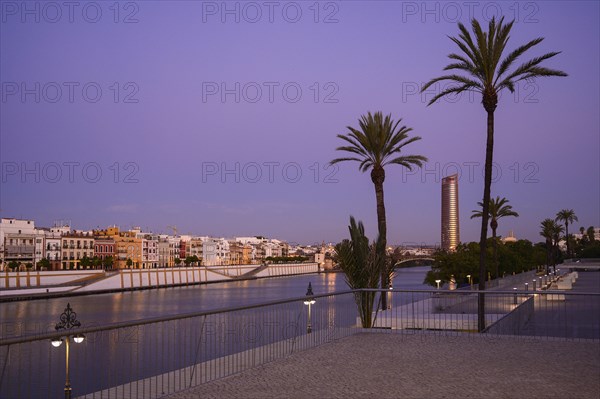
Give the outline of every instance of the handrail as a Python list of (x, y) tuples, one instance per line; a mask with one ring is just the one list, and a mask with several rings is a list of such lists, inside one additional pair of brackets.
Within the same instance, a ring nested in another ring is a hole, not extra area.
[[(306, 299), (306, 295), (301, 297), (296, 297), (283, 300), (278, 300), (248, 305), (210, 310), (205, 311), (184, 313), (173, 315), (111, 323), (100, 326), (76, 328), (69, 330), (69, 335), (91, 333), (101, 331), (106, 331), (143, 325), (184, 319), (224, 313), (228, 313), (242, 310), (246, 310), (276, 305), (295, 302), (303, 303)], [(49, 333), (35, 334), (26, 336), (13, 338), (3, 339), (0, 340), (0, 346), (10, 345), (20, 343), (57, 338), (64, 336), (64, 332), (53, 332)], [(348, 290), (324, 294), (314, 295), (311, 297), (316, 299), (352, 293), (358, 290)]]
[(465, 291), (461, 290), (433, 289), (429, 290), (417, 289), (412, 290), (400, 289), (383, 289), (379, 288), (375, 289), (368, 289), (358, 289), (352, 291), (379, 292), (403, 292), (426, 293), (447, 293), (465, 295), (477, 293), (483, 293), (488, 295), (503, 294), (517, 294), (521, 295), (528, 294), (565, 294), (571, 296), (600, 296), (600, 292), (567, 292), (560, 290), (527, 290), (529, 291), (521, 290), (473, 290)]
[[(248, 305), (208, 310), (204, 311), (183, 313), (174, 315), (154, 317), (143, 319), (134, 320), (111, 323), (99, 326), (76, 328), (70, 330), (69, 334), (81, 334), (105, 331), (171, 321), (217, 314), (227, 313), (295, 302), (303, 302), (307, 297), (301, 296), (287, 299), (271, 301)], [(593, 296), (600, 297), (600, 293), (568, 292), (558, 290), (528, 291), (519, 290), (501, 291), (476, 290), (466, 291), (433, 289), (429, 290), (417, 289), (412, 290), (398, 289), (378, 289), (358, 289), (341, 291), (323, 294), (313, 295), (315, 299), (349, 294), (363, 292), (387, 292), (410, 293), (427, 293), (431, 294), (440, 293), (462, 296), (474, 294), (497, 295), (534, 295), (557, 294), (571, 296)], [(0, 339), (0, 346), (57, 338), (65, 335), (64, 332), (49, 332), (51, 333), (33, 334), (27, 336), (3, 339)]]

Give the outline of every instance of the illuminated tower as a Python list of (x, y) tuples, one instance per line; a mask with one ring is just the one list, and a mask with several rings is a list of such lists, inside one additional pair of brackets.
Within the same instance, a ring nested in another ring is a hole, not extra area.
[(460, 241), (459, 224), (458, 184), (458, 174), (453, 174), (442, 179), (442, 199), (441, 222), (441, 247), (445, 250), (454, 251)]

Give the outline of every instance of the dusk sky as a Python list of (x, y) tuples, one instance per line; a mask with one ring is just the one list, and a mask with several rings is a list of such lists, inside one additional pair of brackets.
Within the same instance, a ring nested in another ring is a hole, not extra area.
[(457, 20), (467, 23), (472, 16), (486, 23), (493, 14), (515, 20), (508, 51), (540, 35), (546, 39), (522, 57), (522, 62), (550, 51), (563, 51), (544, 65), (567, 72), (567, 78), (549, 78), (518, 84), (516, 93), (503, 92), (496, 114), (495, 159), (498, 173), (491, 194), (507, 197), (520, 217), (500, 220), (498, 234), (505, 235), (512, 229), (517, 237), (539, 242), (539, 223), (564, 208), (573, 208), (580, 219), (570, 231), (600, 223), (600, 7), (597, 1), (501, 2), (404, 2), (400, 1), (266, 2), (141, 1), (137, 2), (76, 2), (72, 9), (60, 2), (1, 2), (0, 38), (0, 152), (2, 167), (0, 216), (33, 219), (40, 226), (51, 226), (55, 220), (70, 220), (75, 228), (88, 229), (115, 224), (125, 229), (135, 225), (155, 232), (172, 233), (168, 226), (177, 225), (179, 232), (223, 237), (261, 235), (306, 244), (338, 241), (346, 237), (350, 214), (363, 221), (371, 240), (377, 232), (374, 188), (368, 173), (360, 173), (356, 163), (341, 163), (338, 168), (327, 167), (341, 141), (337, 137), (367, 112), (381, 111), (403, 120), (422, 140), (406, 147), (406, 153), (428, 156), (426, 168), (411, 172), (393, 165), (388, 167), (385, 185), (389, 244), (440, 242), (441, 177), (459, 172), (461, 241), (478, 241), (479, 221), (469, 217), (482, 197), (486, 117), (478, 95), (463, 95), (455, 101), (443, 100), (427, 108), (427, 101), (442, 89), (439, 85), (423, 95), (417, 93), (423, 83), (442, 74), (449, 53), (459, 51), (446, 35), (457, 35)]

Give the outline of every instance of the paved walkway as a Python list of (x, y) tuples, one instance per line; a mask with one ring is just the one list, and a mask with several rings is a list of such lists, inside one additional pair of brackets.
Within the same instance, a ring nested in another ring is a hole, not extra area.
[(296, 353), (286, 358), (170, 396), (172, 398), (394, 398), (493, 398), (600, 399), (600, 343), (539, 340), (530, 338), (498, 337), (471, 335), (444, 336), (431, 334), (407, 335), (384, 333), (362, 333), (315, 348)]

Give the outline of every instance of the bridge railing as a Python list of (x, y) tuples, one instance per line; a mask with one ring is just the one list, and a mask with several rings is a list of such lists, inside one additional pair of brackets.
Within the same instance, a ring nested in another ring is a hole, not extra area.
[[(360, 290), (294, 298), (255, 305), (103, 325), (85, 324), (68, 332), (70, 337), (69, 372), (74, 397), (99, 398), (157, 398), (197, 385), (234, 374), (315, 346), (364, 331), (409, 334), (435, 334), (446, 337), (477, 331), (477, 300), (480, 293), (485, 297), (486, 327), (485, 334), (472, 334), (473, 337), (509, 335), (575, 340), (590, 339), (600, 340), (600, 294), (574, 293), (559, 291), (530, 291), (516, 290), (494, 291), (398, 290)], [(0, 398), (55, 398), (64, 395), (67, 356), (64, 343), (58, 347), (52, 347), (50, 340), (67, 337), (65, 332), (50, 332), (27, 336), (4, 337), (0, 342)], [(388, 296), (390, 308), (375, 313), (373, 329), (361, 329), (355, 299), (360, 291), (371, 291)], [(74, 335), (85, 334), (83, 342), (74, 344)], [(82, 318), (85, 312), (79, 309)]]

